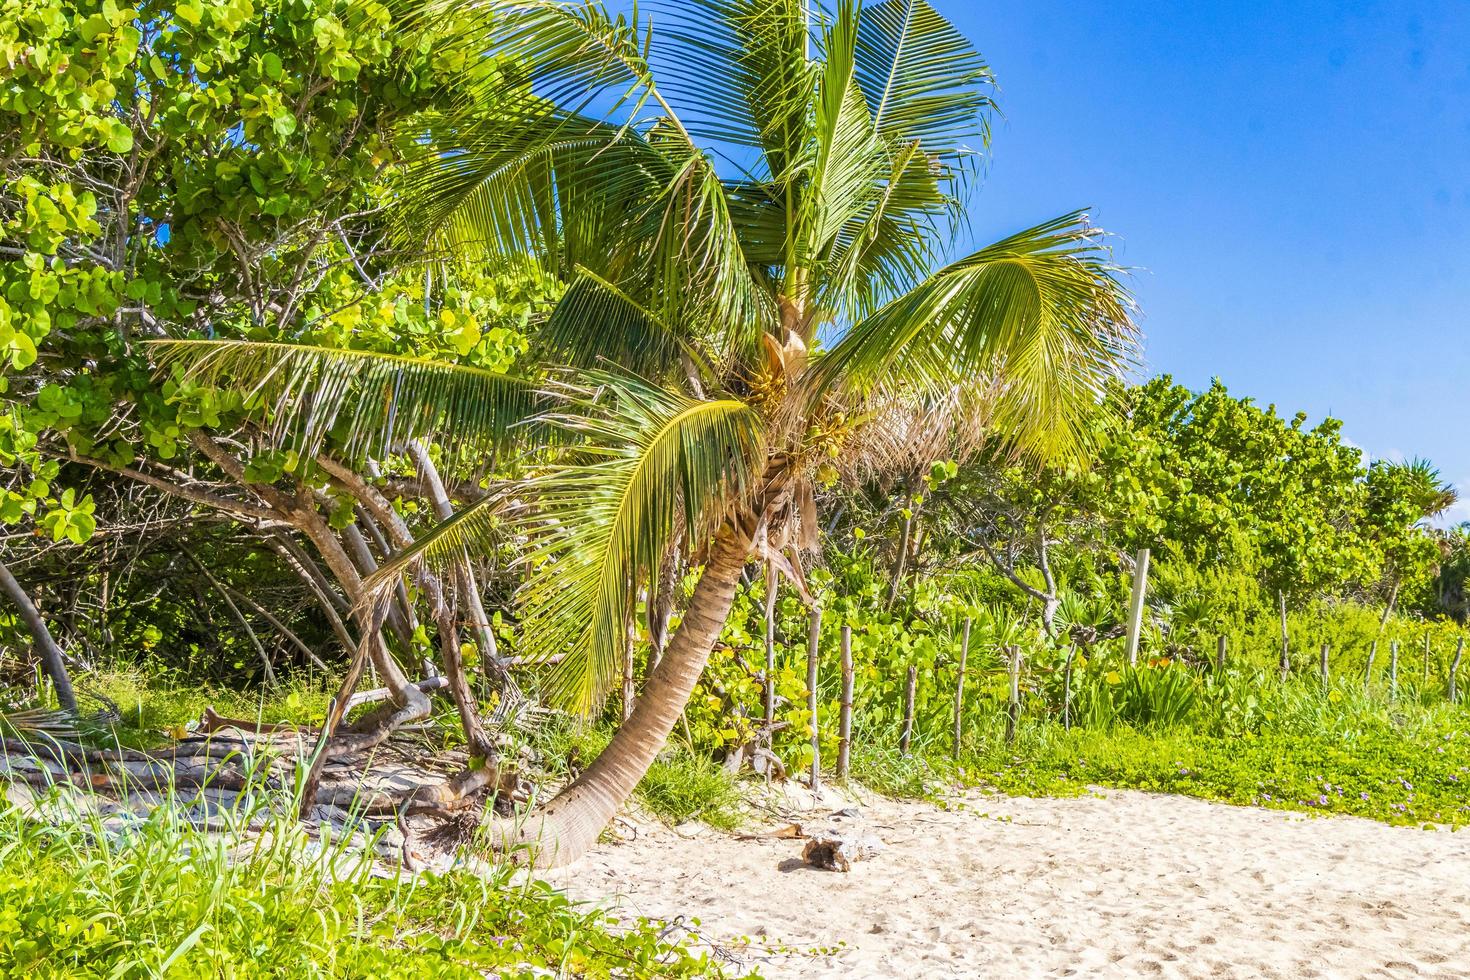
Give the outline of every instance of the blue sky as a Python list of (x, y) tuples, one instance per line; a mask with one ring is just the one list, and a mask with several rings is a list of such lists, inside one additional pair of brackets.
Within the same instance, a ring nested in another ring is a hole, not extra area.
[[(1344, 420), (1346, 436), (1372, 456), (1425, 455), (1470, 496), (1470, 144), (1470, 0), (1379, 2), (1074, 3), (1057, 0), (934, 1), (977, 45), (998, 74), (1000, 109), (986, 181), (975, 202), (974, 236), (978, 244), (1075, 207), (1089, 207), (1096, 223), (1116, 233), (1118, 259), (1137, 270), (1133, 283), (1145, 314), (1147, 373), (1166, 372), (1197, 389), (1218, 375), (1233, 392), (1318, 418), (1328, 413)], [(1470, 501), (1454, 517), (1470, 520)]]

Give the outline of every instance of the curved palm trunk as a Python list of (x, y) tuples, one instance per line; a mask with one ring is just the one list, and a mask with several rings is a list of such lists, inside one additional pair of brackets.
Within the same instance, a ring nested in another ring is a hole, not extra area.
[(575, 780), (542, 809), (524, 816), (520, 821), (498, 820), (492, 826), (492, 837), (502, 849), (523, 848), (535, 866), (550, 867), (571, 863), (587, 851), (641, 781), (683, 712), (727, 618), (750, 546), (750, 537), (727, 524), (713, 543), (707, 563), (678, 629), (646, 683), (632, 713), (597, 759)]

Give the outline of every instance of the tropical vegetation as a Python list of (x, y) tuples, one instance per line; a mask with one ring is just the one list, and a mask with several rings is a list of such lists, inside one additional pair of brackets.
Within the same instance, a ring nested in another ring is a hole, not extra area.
[[(631, 798), (670, 822), (741, 823), (741, 771), (795, 779), (815, 768), (894, 793), (926, 794), (965, 784), (1044, 794), (1114, 784), (1410, 823), (1463, 824), (1466, 714), (1460, 702), (1470, 531), (1439, 526), (1457, 496), (1427, 460), (1366, 460), (1341, 425), (1136, 373), (1142, 344), (1127, 274), (1077, 201), (989, 245), (963, 248), (990, 148), (996, 83), (979, 51), (923, 0), (700, 0), (629, 12), (554, 0), (228, 0), (219, 3), (0, 0), (0, 724), (10, 753), (38, 738), (91, 753), (172, 745), (202, 713), (314, 726), (321, 742), (270, 809), (281, 845), (249, 860), (161, 811), (134, 829), (38, 822), (19, 804), (0, 814), (0, 864), (37, 869), (10, 889), (0, 964), (119, 975), (229, 974), (245, 956), (284, 975), (542, 969), (585, 975), (692, 975), (718, 966), (649, 923), (621, 924), (502, 874), (407, 883), (337, 875), (290, 827), (329, 758), (391, 745), (457, 768), (438, 811), (475, 816), (480, 853), (547, 864), (576, 860)], [(853, 669), (852, 736), (841, 745), (844, 652)], [(520, 779), (535, 785), (507, 814), (489, 804)], [(348, 712), (353, 693), (381, 688), (376, 707)], [(1146, 586), (1136, 629), (1128, 617), (1136, 578)]]

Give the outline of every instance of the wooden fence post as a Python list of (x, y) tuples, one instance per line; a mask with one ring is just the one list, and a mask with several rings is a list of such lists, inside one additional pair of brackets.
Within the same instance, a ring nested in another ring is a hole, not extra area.
[(1451, 663), (1449, 672), (1448, 685), (1449, 700), (1453, 704), (1457, 702), (1457, 673), (1464, 653), (1465, 641), (1463, 635), (1457, 643), (1456, 652)]
[(1390, 699), (1396, 698), (1398, 678), (1399, 650), (1399, 640), (1393, 640), (1390, 645), (1389, 690)]
[(844, 624), (841, 629), (840, 649), (841, 653), (841, 688), (839, 722), (839, 739), (837, 768), (836, 773), (838, 778), (844, 780), (848, 777), (849, 768), (854, 682), (854, 672), (851, 648), (851, 626)]
[(909, 666), (907, 672), (904, 706), (903, 725), (900, 742), (900, 749), (901, 755), (908, 756), (910, 749), (913, 727), (917, 677), (917, 667)]
[(1007, 708), (1006, 740), (1009, 744), (1015, 741), (1020, 715), (1020, 679), (1021, 657), (1019, 645), (1012, 645), (1009, 649), (1010, 658), (1009, 671), (1009, 698)]
[(967, 617), (964, 621), (961, 648), (958, 669), (954, 707), (953, 730), (953, 754), (957, 760), (960, 755), (963, 730), (962, 719), (968, 650), (970, 643), (972, 624), (971, 618)]
[(1227, 665), (1227, 640), (1226, 635), (1222, 634), (1217, 637), (1217, 671), (1223, 674)]
[(1320, 656), (1320, 665), (1319, 670), (1324, 694), (1328, 692), (1330, 685), (1329, 663), (1330, 649), (1330, 644), (1324, 642), (1321, 647)]
[(1369, 689), (1371, 686), (1372, 675), (1374, 663), (1378, 646), (1378, 640), (1376, 639), (1371, 642), (1366, 664), (1364, 681), (1365, 689)]
[(809, 613), (809, 628), (807, 666), (808, 707), (810, 718), (812, 758), (811, 765), (811, 788), (814, 794), (820, 792), (820, 745), (817, 710), (818, 706), (817, 686), (818, 674), (818, 655), (822, 612), (820, 606), (814, 606)]
[(625, 723), (632, 714), (636, 699), (636, 692), (634, 671), (635, 643), (635, 626), (631, 618), (626, 625), (623, 662), (622, 667), (622, 719)]
[(765, 624), (764, 644), (765, 662), (765, 673), (763, 689), (763, 723), (768, 729), (774, 722), (776, 692), (775, 691), (775, 611), (779, 579), (774, 563), (767, 561), (765, 568), (766, 593), (764, 606)]
[(1126, 639), (1127, 658), (1129, 666), (1136, 666), (1143, 608), (1145, 597), (1150, 556), (1150, 549), (1142, 548), (1137, 554), (1133, 579)]
[(1063, 716), (1064, 731), (1071, 731), (1071, 726), (1070, 706), (1072, 685), (1073, 668), (1077, 647), (1076, 643), (1072, 643), (1069, 648), (1064, 667)]
[(1283, 590), (1278, 591), (1282, 641), (1279, 665), (1280, 677), (1283, 681), (1288, 677), (1290, 669), (1290, 657), (1286, 599)]

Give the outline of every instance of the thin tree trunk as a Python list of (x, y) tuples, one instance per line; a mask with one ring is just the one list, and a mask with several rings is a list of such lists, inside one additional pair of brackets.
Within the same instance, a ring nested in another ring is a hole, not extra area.
[(892, 570), (886, 605), (890, 608), (896, 600), (907, 566), (909, 550), (913, 532), (914, 516), (913, 509), (914, 503), (912, 494), (906, 494), (905, 516), (903, 520), (899, 546)]
[(1364, 680), (1365, 690), (1371, 687), (1373, 667), (1376, 657), (1379, 641), (1375, 639), (1371, 641), (1366, 663)]
[[(508, 670), (501, 660), (491, 623), (484, 607), (478, 584), (468, 564), (464, 564), (457, 570), (456, 583), (465, 596), (463, 600), (484, 662), (495, 672), (498, 686), (503, 686)], [(431, 503), (438, 518), (442, 521), (451, 518), (454, 512), (440, 475), (424, 445), (416, 442), (409, 445), (408, 449), (423, 480), (431, 495)]]
[(1396, 698), (1398, 681), (1399, 649), (1399, 641), (1393, 640), (1390, 644), (1389, 692), (1390, 700)]
[(255, 632), (234, 601), (225, 587), (191, 551), (181, 548), (184, 555), (213, 587), (221, 597), (237, 622), (242, 626), (255, 649), (264, 669), (266, 684), (269, 689), (275, 690), (279, 687), (277, 678), (269, 657)]
[(910, 665), (907, 670), (904, 704), (903, 724), (900, 741), (900, 755), (908, 756), (910, 750), (914, 721), (914, 715), (917, 679), (917, 667)]
[(1071, 703), (1073, 670), (1077, 646), (1074, 642), (1069, 648), (1064, 667), (1063, 690), (1063, 717), (1064, 731), (1070, 731), (1072, 726), (1070, 708)]
[(75, 714), (78, 708), (74, 691), (65, 665), (63, 653), (55, 642), (39, 611), (4, 562), (0, 560), (0, 588), (18, 609), (21, 619), (32, 636), (35, 650), (55, 689), (59, 705), (65, 711)]
[(492, 840), (503, 850), (520, 849), (536, 866), (549, 867), (568, 863), (585, 854), (641, 780), (683, 712), (726, 621), (751, 541), (750, 534), (727, 524), (712, 544), (705, 568), (681, 622), (656, 670), (651, 674), (628, 722), (621, 726), (599, 758), (543, 809), (517, 819), (497, 818), (491, 825)]
[(1399, 584), (1396, 580), (1391, 587), (1390, 595), (1380, 620), (1379, 631), (1381, 635), (1394, 610), (1399, 589)]
[(1449, 669), (1448, 686), (1449, 701), (1453, 704), (1457, 702), (1457, 675), (1463, 656), (1465, 645), (1465, 640), (1462, 636), (1458, 642), (1455, 654)]
[(1005, 739), (1007, 744), (1014, 743), (1017, 733), (1021, 712), (1020, 691), (1021, 653), (1019, 645), (1012, 645), (1009, 650), (1009, 691)]
[(322, 770), (328, 755), (328, 744), (337, 731), (347, 711), (366, 664), (370, 658), (370, 634), (380, 629), (387, 610), (381, 608), (370, 611), (363, 639), (353, 652), (347, 671), (337, 695), (329, 704), (327, 714), (304, 779), (299, 811), (300, 820), (308, 819), (315, 801)]
[(674, 605), (675, 592), (679, 584), (679, 551), (671, 547), (664, 557), (655, 581), (655, 592), (646, 608), (650, 641), (648, 668), (649, 674), (657, 667), (668, 641), (668, 628)]
[(625, 626), (624, 647), (622, 662), (622, 721), (626, 723), (632, 714), (636, 699), (635, 678), (635, 633), (631, 619)]
[(1127, 661), (1129, 666), (1136, 666), (1147, 583), (1150, 552), (1149, 548), (1141, 548), (1137, 555), (1132, 585), (1126, 640)]
[[(366, 505), (360, 502), (354, 507), (359, 523), (378, 549), (383, 561), (388, 561), (394, 553), (381, 528)], [(409, 597), (405, 583), (400, 579), (395, 586), (395, 597), (411, 631), (416, 631), (418, 624), (413, 605)]]

